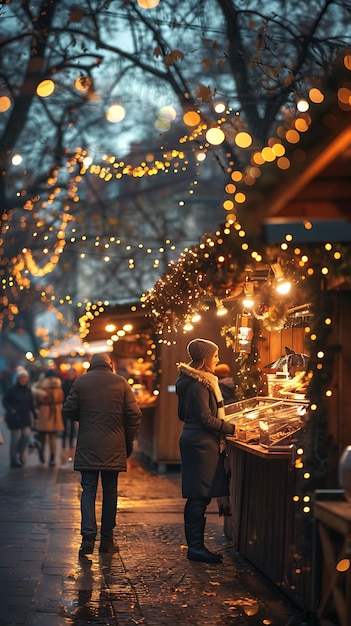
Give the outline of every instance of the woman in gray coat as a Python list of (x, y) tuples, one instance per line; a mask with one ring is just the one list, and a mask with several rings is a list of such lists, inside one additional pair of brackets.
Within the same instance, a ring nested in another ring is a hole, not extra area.
[(64, 418), (77, 420), (79, 425), (74, 462), (74, 469), (81, 472), (82, 495), (81, 500), (81, 533), (83, 538), (80, 550), (81, 555), (93, 553), (97, 530), (95, 510), (96, 492), (100, 473), (103, 491), (100, 552), (115, 552), (116, 548), (113, 541), (113, 532), (116, 522), (117, 492), (118, 473), (127, 469), (127, 458), (132, 453), (133, 441), (137, 435), (140, 424), (141, 410), (126, 379), (114, 373), (111, 359), (108, 354), (94, 354), (88, 372), (74, 380), (64, 404), (63, 411)]
[(181, 362), (178, 366), (179, 376), (176, 382), (176, 392), (178, 396), (178, 416), (184, 423), (179, 442), (180, 446), (182, 479), (182, 496), (187, 499), (184, 510), (185, 534), (188, 546), (187, 559), (215, 564), (222, 560), (222, 555), (210, 552), (204, 545), (205, 511), (212, 498), (228, 496), (228, 482), (224, 466), (225, 435), (234, 433), (234, 425), (224, 420), (224, 403), (214, 371), (219, 361), (218, 346), (211, 341), (203, 339), (195, 339), (189, 343), (187, 348), (191, 361), (189, 365)]

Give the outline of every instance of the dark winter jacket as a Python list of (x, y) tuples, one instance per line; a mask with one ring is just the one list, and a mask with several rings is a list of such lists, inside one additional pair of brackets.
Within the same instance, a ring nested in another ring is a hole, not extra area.
[(131, 446), (138, 433), (141, 417), (141, 410), (128, 383), (125, 378), (112, 372), (104, 355), (94, 355), (94, 359), (87, 373), (77, 378), (72, 385), (63, 407), (63, 418), (77, 420), (79, 424), (74, 464), (74, 470), (108, 470), (127, 471), (127, 447)]
[(235, 388), (233, 378), (229, 376), (230, 377), (219, 378), (219, 386), (221, 390), (225, 406), (226, 405), (231, 404), (237, 401), (235, 393)]
[(9, 389), (8, 389), (3, 398), (3, 404), (6, 411), (5, 418), (7, 425), (10, 430), (21, 429), (33, 425), (33, 421), (36, 416), (33, 395), (31, 389), (28, 385), (23, 385), (17, 383)]
[(182, 486), (182, 495), (186, 498), (205, 498), (219, 497), (228, 495), (228, 484), (224, 467), (224, 457), (222, 451), (221, 440), (225, 434), (234, 434), (234, 425), (219, 418), (218, 414), (219, 410), (218, 394), (211, 383), (211, 378), (217, 381), (217, 377), (180, 363), (179, 370), (179, 376), (176, 382), (176, 392), (178, 396), (178, 417), (185, 423), (179, 440), (181, 456)]

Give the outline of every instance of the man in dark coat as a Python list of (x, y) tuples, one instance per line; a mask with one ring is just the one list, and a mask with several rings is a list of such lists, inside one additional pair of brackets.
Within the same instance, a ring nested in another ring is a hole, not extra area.
[(75, 380), (64, 403), (63, 410), (64, 418), (77, 420), (79, 425), (74, 462), (74, 469), (81, 472), (82, 495), (81, 500), (81, 533), (83, 538), (80, 550), (81, 555), (93, 553), (97, 531), (95, 505), (97, 488), (100, 472), (103, 491), (100, 552), (113, 552), (117, 550), (113, 540), (113, 530), (116, 524), (117, 491), (118, 473), (127, 470), (127, 459), (132, 453), (134, 440), (138, 433), (141, 417), (141, 410), (126, 379), (114, 373), (111, 359), (108, 354), (94, 354), (88, 372)]
[(228, 482), (224, 465), (225, 445), (225, 434), (234, 434), (234, 425), (225, 421), (224, 403), (218, 384), (218, 379), (214, 372), (219, 360), (217, 345), (209, 340), (195, 339), (188, 344), (187, 350), (191, 360), (190, 364), (180, 363), (178, 367), (179, 376), (176, 382), (176, 392), (178, 396), (178, 417), (185, 423), (179, 440), (181, 456), (182, 486), (182, 496), (187, 499), (184, 510), (185, 533), (188, 545), (187, 559), (209, 563), (221, 562), (223, 556), (211, 552), (204, 546), (205, 510), (213, 497), (229, 496)]

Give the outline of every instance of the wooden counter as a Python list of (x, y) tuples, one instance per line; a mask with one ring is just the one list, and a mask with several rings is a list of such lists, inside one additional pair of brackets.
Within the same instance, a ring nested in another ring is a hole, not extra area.
[(276, 451), (270, 450), (258, 444), (257, 445), (245, 443), (240, 441), (234, 437), (228, 436), (225, 438), (233, 443), (234, 443), (237, 448), (244, 450), (259, 457), (264, 458), (268, 458), (271, 460), (287, 460), (291, 459), (292, 451), (291, 449), (282, 450)]
[(238, 551), (265, 575), (299, 606), (310, 611), (314, 609), (314, 592), (312, 588), (311, 557), (301, 556), (302, 552), (299, 548), (299, 539), (303, 534), (301, 527), (301, 521), (296, 519), (293, 497), (295, 493), (296, 473), (291, 451), (271, 452), (261, 446), (246, 444), (227, 436), (227, 448), (231, 470), (230, 493), (232, 516), (225, 519), (225, 534), (232, 539)]

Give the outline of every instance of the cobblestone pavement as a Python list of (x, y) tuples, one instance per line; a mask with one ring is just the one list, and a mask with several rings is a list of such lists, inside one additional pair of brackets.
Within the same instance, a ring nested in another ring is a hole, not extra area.
[[(116, 555), (98, 555), (98, 541), (92, 557), (77, 558), (80, 541), (80, 474), (72, 470), (72, 460), (64, 459), (59, 447), (56, 468), (39, 464), (35, 449), (28, 457), (26, 465), (19, 469), (8, 469), (8, 433), (4, 424), (0, 424), (6, 441), (0, 447), (0, 626), (58, 626), (94, 624), (98, 626), (159, 626), (163, 625), (224, 626), (301, 626), (305, 622), (298, 609), (254, 568), (238, 554), (223, 533), (223, 518), (219, 518), (214, 501), (209, 508), (206, 529), (206, 543), (209, 548), (223, 552), (223, 564), (211, 566), (186, 560), (182, 514), (184, 502), (180, 496), (180, 472), (174, 470), (161, 475), (154, 471), (135, 453), (128, 463), (128, 472), (120, 475), (117, 526), (114, 534), (120, 550)], [(101, 506), (100, 492), (98, 498), (98, 520)]]

